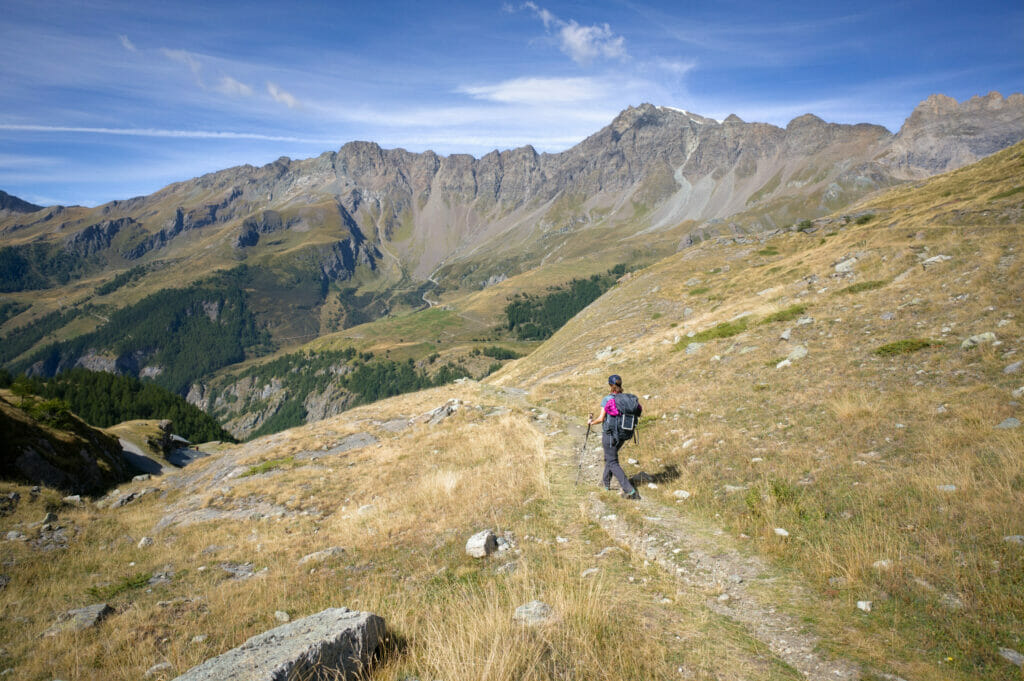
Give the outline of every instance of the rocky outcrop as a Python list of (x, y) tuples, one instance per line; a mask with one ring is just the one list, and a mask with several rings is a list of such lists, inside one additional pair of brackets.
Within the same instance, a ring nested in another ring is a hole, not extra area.
[(906, 121), (881, 159), (882, 163), (901, 178), (922, 178), (962, 167), (1024, 139), (1024, 94), (1012, 94), (1005, 98), (997, 91), (982, 97), (974, 97), (961, 103), (945, 95), (932, 95), (918, 106)]
[(5, 456), (0, 457), (0, 479), (32, 484), (41, 484), (73, 494), (99, 495), (120, 482), (130, 479), (131, 473), (123, 458), (121, 446), (117, 439), (89, 426), (70, 413), (55, 413), (51, 418), (52, 423), (42, 423), (24, 410), (0, 398), (0, 431), (3, 435)]
[(107, 220), (91, 225), (80, 231), (64, 239), (64, 251), (81, 257), (85, 257), (110, 247), (115, 237), (123, 230), (131, 228), (140, 228), (139, 224), (133, 219), (128, 217), (111, 220)]
[(307, 679), (311, 681), (352, 680), (362, 677), (385, 637), (385, 621), (373, 613), (353, 611), (346, 608), (331, 608), (321, 612), (283, 625), (253, 637), (240, 646), (207, 661), (178, 677), (175, 681), (217, 681), (228, 679), (235, 681), (282, 681), (286, 679)]

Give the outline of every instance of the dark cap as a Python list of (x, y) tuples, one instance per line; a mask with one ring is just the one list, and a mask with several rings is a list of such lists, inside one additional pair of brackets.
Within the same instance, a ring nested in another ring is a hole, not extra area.
[(608, 377), (608, 384), (620, 387), (622, 386), (622, 380), (620, 376), (614, 374)]

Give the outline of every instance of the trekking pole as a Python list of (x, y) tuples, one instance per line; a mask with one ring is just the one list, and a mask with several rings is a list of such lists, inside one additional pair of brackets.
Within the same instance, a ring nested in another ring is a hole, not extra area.
[(579, 456), (579, 460), (577, 474), (574, 486), (578, 485), (582, 467), (583, 459), (591, 430), (591, 421), (593, 416), (593, 412), (588, 415), (588, 425), (583, 445), (582, 445)]

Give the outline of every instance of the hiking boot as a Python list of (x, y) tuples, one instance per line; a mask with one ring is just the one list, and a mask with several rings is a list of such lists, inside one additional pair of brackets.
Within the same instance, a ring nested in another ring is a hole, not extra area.
[(621, 496), (624, 498), (632, 500), (640, 500), (641, 498), (638, 491), (635, 489), (629, 493), (623, 492)]

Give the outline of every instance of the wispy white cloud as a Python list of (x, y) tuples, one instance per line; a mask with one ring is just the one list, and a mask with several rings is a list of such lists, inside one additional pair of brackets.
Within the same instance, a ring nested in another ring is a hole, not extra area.
[(34, 132), (102, 134), (140, 137), (243, 140), (241, 139), (289, 142), (309, 144), (333, 144), (334, 140), (323, 138), (307, 138), (285, 135), (271, 135), (247, 132), (190, 130), (143, 128), (80, 127), (76, 126), (58, 126), (27, 124), (0, 124), (0, 130)]
[(294, 95), (282, 89), (276, 84), (267, 80), (266, 86), (268, 94), (276, 101), (285, 105), (289, 108), (293, 109), (299, 107), (299, 101)]
[(241, 96), (248, 97), (253, 95), (253, 89), (248, 85), (228, 76), (223, 76), (215, 89), (223, 94), (231, 96)]
[(137, 48), (127, 36), (123, 34), (119, 34), (118, 37), (121, 44), (125, 49), (131, 52), (137, 52)]
[(205, 88), (201, 75), (202, 67), (201, 63), (196, 55), (184, 50), (177, 50), (166, 48), (161, 48), (161, 53), (166, 57), (174, 61), (184, 64), (188, 67), (199, 86)]
[(656, 67), (662, 70), (677, 76), (683, 76), (694, 70), (697, 66), (697, 61), (693, 59), (685, 60), (673, 60), (660, 58), (653, 62)]
[(628, 57), (623, 36), (614, 34), (608, 23), (584, 26), (574, 20), (564, 21), (545, 8), (540, 7), (531, 1), (524, 3), (523, 7), (535, 13), (542, 22), (547, 31), (556, 30), (560, 49), (577, 63), (583, 65), (588, 64), (601, 57), (612, 59), (624, 59)]
[(595, 79), (582, 77), (560, 78), (523, 77), (504, 81), (495, 84), (475, 86), (462, 86), (456, 91), (478, 99), (504, 103), (529, 104), (538, 104), (576, 102), (595, 100), (605, 94), (604, 89)]

